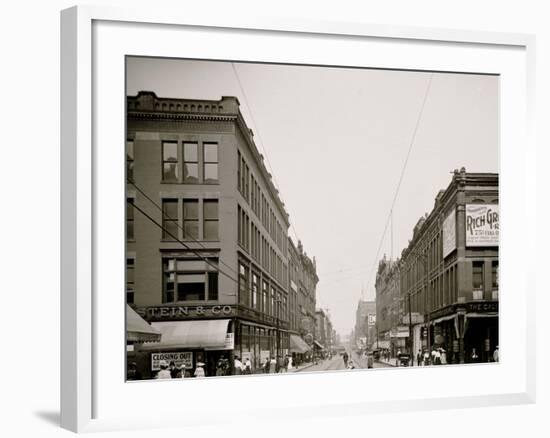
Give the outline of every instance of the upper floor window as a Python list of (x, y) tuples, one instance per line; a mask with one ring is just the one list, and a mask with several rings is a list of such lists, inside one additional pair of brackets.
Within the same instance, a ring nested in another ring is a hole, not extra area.
[(133, 209), (134, 199), (132, 198), (128, 198), (127, 200), (126, 217), (126, 236), (127, 240), (134, 240), (134, 207)]
[(165, 240), (177, 240), (178, 236), (178, 199), (164, 199), (162, 202), (162, 208), (163, 214), (162, 219), (163, 228), (162, 233), (162, 238)]
[(184, 225), (183, 223), (184, 238), (199, 239), (199, 207), (197, 199), (183, 199), (183, 217)]
[(218, 282), (217, 259), (213, 258), (204, 259), (194, 258), (172, 258), (163, 260), (164, 282), (164, 302), (197, 301), (218, 300)]
[(498, 290), (499, 288), (499, 265), (498, 261), (493, 261), (492, 264), (492, 286), (493, 290)]
[(473, 267), (472, 276), (473, 288), (474, 290), (479, 289), (483, 289), (483, 284), (484, 280), (483, 273), (483, 262), (478, 261), (474, 261), (472, 267)]
[(133, 181), (134, 177), (134, 141), (132, 140), (127, 140), (126, 143), (126, 162), (127, 166), (126, 171), (126, 176), (127, 180)]
[(194, 142), (183, 142), (183, 154), (184, 168), (183, 183), (198, 183), (199, 179), (198, 147), (198, 143)]
[(203, 215), (204, 221), (203, 228), (204, 240), (219, 240), (219, 232), (218, 225), (219, 221), (218, 200), (206, 200), (206, 198), (203, 202)]
[(203, 143), (203, 166), (204, 184), (219, 183), (218, 170), (218, 143)]
[(126, 300), (127, 304), (134, 304), (134, 272), (135, 262), (134, 258), (127, 258), (126, 263)]
[(174, 182), (178, 182), (178, 162), (177, 145), (178, 145), (176, 141), (164, 141), (162, 144), (163, 175), (163, 181)]

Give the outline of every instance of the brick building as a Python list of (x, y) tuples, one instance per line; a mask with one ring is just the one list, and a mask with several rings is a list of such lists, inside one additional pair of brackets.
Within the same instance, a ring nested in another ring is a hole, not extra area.
[[(127, 99), (127, 303), (162, 333), (161, 343), (144, 344), (140, 350), (128, 353), (139, 365), (145, 377), (155, 374), (161, 358), (174, 358), (192, 371), (198, 362), (205, 363), (206, 375), (214, 375), (218, 359), (225, 357), (232, 365), (234, 356), (250, 359), (255, 370), (268, 357), (290, 353), (290, 332), (296, 332), (302, 314), (314, 318), (316, 276), (314, 264), (298, 245), (299, 273), (295, 281), (289, 271), (289, 263), (288, 214), (254, 141), (253, 133), (247, 126), (235, 97), (224, 97), (219, 100), (203, 100), (159, 98), (152, 92), (143, 91)], [(292, 280), (296, 286), (295, 292), (289, 287)]]
[(415, 352), (422, 348), (441, 347), (446, 350), (448, 362), (455, 363), (487, 362), (492, 360), (492, 354), (498, 344), (498, 269), (499, 207), (498, 174), (486, 173), (469, 173), (463, 168), (455, 171), (448, 187), (438, 193), (433, 210), (418, 221), (411, 241), (402, 253), (400, 263), (400, 291), (403, 322), (408, 324), (409, 302), (413, 329), (413, 348)]

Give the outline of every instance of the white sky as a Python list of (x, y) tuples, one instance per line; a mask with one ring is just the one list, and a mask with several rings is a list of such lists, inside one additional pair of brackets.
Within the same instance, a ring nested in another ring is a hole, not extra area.
[[(374, 299), (374, 273), (377, 251), (429, 80), (430, 73), (395, 71), (235, 63), (235, 67), (245, 93), (244, 97), (231, 63), (143, 58), (128, 58), (127, 94), (134, 95), (141, 90), (152, 90), (160, 97), (218, 99), (222, 96), (238, 96), (246, 122), (254, 131), (258, 148), (269, 160), (274, 177), (295, 229), (308, 255), (316, 257), (320, 280), (317, 290), (317, 307), (328, 308), (335, 328), (342, 335), (348, 334), (355, 324), (355, 312), (363, 287), (366, 299)], [(464, 166), (470, 172), (498, 172), (498, 78), (493, 76), (434, 73), (432, 82), (393, 214), (393, 256), (398, 257), (412, 235), (412, 229), (421, 215), (432, 210), (436, 193), (449, 185), (452, 170)], [(378, 258), (392, 253), (388, 231)], [(288, 232), (296, 242), (294, 231), (291, 227)]]

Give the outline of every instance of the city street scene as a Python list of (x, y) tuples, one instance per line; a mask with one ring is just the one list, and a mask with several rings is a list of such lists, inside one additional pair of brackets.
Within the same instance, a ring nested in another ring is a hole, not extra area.
[(125, 289), (127, 381), (363, 370), (450, 365), (499, 365), (499, 161), (498, 76), (473, 74), (191, 60), (126, 57), (126, 285)]

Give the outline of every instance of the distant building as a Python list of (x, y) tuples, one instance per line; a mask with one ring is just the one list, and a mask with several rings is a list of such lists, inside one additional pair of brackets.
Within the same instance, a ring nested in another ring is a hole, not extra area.
[(406, 346), (406, 340), (409, 332), (403, 329), (400, 310), (400, 287), (399, 260), (388, 260), (384, 254), (384, 258), (379, 263), (375, 285), (376, 295), (376, 318), (377, 344), (378, 348), (390, 350), (394, 356), (399, 350), (403, 350)]
[(366, 348), (371, 346), (376, 340), (376, 301), (366, 301), (360, 300), (357, 307), (354, 334), (355, 343), (358, 348)]

